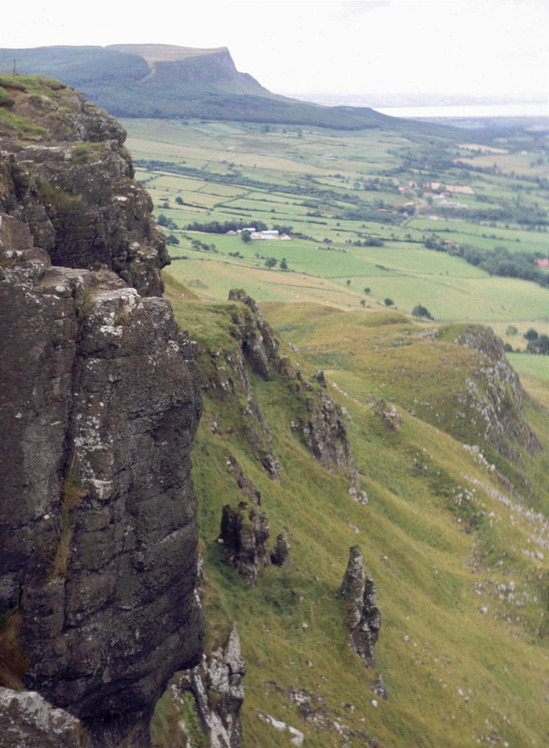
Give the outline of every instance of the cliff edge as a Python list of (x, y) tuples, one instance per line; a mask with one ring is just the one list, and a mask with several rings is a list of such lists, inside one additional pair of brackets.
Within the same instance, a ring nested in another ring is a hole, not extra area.
[(38, 77), (13, 75), (0, 77), (0, 132), (2, 159), (0, 169), (0, 211), (27, 225), (35, 244), (48, 254), (53, 265), (77, 268), (106, 268), (112, 270), (142, 295), (161, 295), (164, 288), (159, 270), (170, 262), (163, 235), (156, 227), (152, 214), (152, 202), (147, 192), (135, 180), (131, 157), (123, 145), (126, 135), (120, 124), (71, 88), (55, 81)]
[(0, 362), (3, 484), (0, 490), (0, 644), (2, 685), (27, 687), (79, 719), (89, 733), (91, 746), (150, 745), (148, 726), (156, 702), (174, 671), (196, 666), (202, 657), (202, 613), (198, 591), (196, 499), (190, 475), (190, 451), (202, 408), (195, 344), (177, 326), (169, 303), (160, 298), (164, 243), (152, 220), (149, 198), (132, 179), (131, 161), (122, 149), (123, 131), (116, 122), (58, 83), (24, 80), (24, 89), (13, 88), (12, 116), (0, 122), (0, 313), (2, 322)]

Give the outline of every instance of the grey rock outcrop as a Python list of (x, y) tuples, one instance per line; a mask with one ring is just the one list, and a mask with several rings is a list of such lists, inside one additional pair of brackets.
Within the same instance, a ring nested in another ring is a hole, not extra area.
[(239, 573), (251, 586), (255, 585), (260, 568), (270, 565), (270, 558), (267, 553), (265, 544), (269, 536), (269, 525), (265, 513), (254, 506), (250, 506), (247, 502), (240, 502), (237, 508), (227, 505), (223, 506), (223, 510), (219, 540), (223, 543), (226, 553), (225, 562), (235, 567)]
[(350, 631), (351, 644), (356, 653), (363, 659), (367, 666), (373, 668), (375, 664), (374, 648), (378, 639), (381, 622), (381, 614), (376, 605), (376, 589), (372, 578), (364, 571), (362, 553), (358, 545), (350, 548), (349, 558), (342, 585), (338, 593), (345, 601), (347, 605), (347, 624)]
[(484, 438), (488, 444), (503, 456), (515, 461), (520, 460), (516, 442), (534, 456), (542, 450), (540, 442), (528, 424), (524, 410), (525, 394), (518, 376), (507, 361), (501, 342), (490, 328), (477, 325), (468, 325), (461, 330), (454, 343), (482, 354), (482, 359), (474, 363), (466, 380), (468, 395), (463, 401), (473, 406), (478, 419), (484, 424)]
[(89, 743), (89, 738), (78, 719), (61, 709), (55, 708), (36, 692), (18, 692), (0, 687), (0, 748), (71, 748), (85, 748)]
[(280, 466), (274, 450), (271, 437), (260, 409), (254, 397), (251, 382), (252, 372), (266, 380), (270, 379), (277, 360), (278, 341), (253, 300), (242, 291), (230, 291), (230, 300), (242, 302), (231, 309), (231, 319), (230, 340), (221, 349), (202, 352), (204, 392), (222, 400), (240, 401), (241, 405), (243, 435), (252, 453), (272, 480), (278, 483)]
[(344, 416), (341, 410), (322, 387), (315, 395), (311, 395), (306, 398), (307, 415), (299, 424), (305, 444), (317, 460), (330, 472), (342, 471), (351, 483), (349, 493), (358, 503), (368, 504), (366, 493), (361, 488), (360, 477), (353, 460), (348, 439)]
[(352, 458), (343, 411), (328, 395), (326, 379), (323, 372), (318, 372), (313, 378), (314, 385), (304, 381), (299, 369), (293, 367), (287, 356), (281, 353), (279, 340), (254, 300), (243, 289), (234, 289), (229, 292), (229, 300), (240, 302), (241, 306), (233, 313), (232, 320), (235, 325), (232, 334), (233, 339), (238, 342), (241, 362), (225, 360), (219, 370), (225, 373), (225, 377), (220, 377), (219, 390), (235, 395), (235, 381), (248, 396), (248, 410), (262, 426), (262, 431), (255, 429), (255, 435), (262, 434), (264, 465), (274, 479), (278, 480), (279, 465), (272, 449), (270, 438), (264, 426), (261, 412), (253, 399), (245, 364), (256, 374), (268, 382), (275, 373), (285, 379), (288, 387), (301, 407), (302, 416), (292, 423), (292, 429), (300, 434), (305, 445), (314, 457), (330, 472), (342, 471), (351, 483), (350, 493), (353, 498), (363, 504), (369, 503), (366, 494), (361, 488), (360, 477)]
[(201, 664), (190, 671), (182, 674), (177, 682), (169, 688), (172, 696), (176, 701), (185, 693), (190, 693), (194, 701), (194, 707), (203, 734), (209, 736), (210, 748), (240, 748), (242, 736), (240, 713), (244, 698), (244, 690), (242, 682), (246, 669), (244, 660), (241, 655), (240, 640), (234, 624), (226, 645), (215, 649), (209, 657), (204, 655)]
[(280, 533), (277, 537), (275, 548), (275, 550), (271, 555), (271, 563), (278, 566), (284, 566), (288, 561), (291, 548), (287, 535), (284, 533)]
[(229, 301), (240, 301), (250, 310), (250, 314), (235, 316), (232, 320), (237, 323), (240, 331), (243, 351), (250, 364), (251, 368), (264, 379), (269, 380), (271, 376), (271, 367), (278, 364), (279, 343), (271, 327), (265, 320), (256, 302), (243, 289), (234, 289), (229, 292)]
[(389, 431), (394, 431), (399, 429), (403, 423), (403, 419), (393, 404), (388, 404), (384, 399), (378, 399), (375, 403), (373, 410), (374, 414), (381, 420), (388, 432)]

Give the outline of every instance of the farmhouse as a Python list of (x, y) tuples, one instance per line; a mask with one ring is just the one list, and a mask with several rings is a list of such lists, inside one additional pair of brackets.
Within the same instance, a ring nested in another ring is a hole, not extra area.
[[(278, 239), (279, 237), (279, 231), (277, 230), (266, 230), (259, 232), (259, 236), (255, 238), (266, 239)], [(252, 238), (254, 238), (253, 235)]]
[(251, 240), (291, 240), (291, 237), (286, 234), (280, 234), (278, 230), (267, 230), (259, 231), (254, 227), (250, 227), (248, 228), (239, 229), (236, 231), (230, 230), (225, 233), (233, 236), (238, 235), (242, 235), (243, 232), (249, 232)]

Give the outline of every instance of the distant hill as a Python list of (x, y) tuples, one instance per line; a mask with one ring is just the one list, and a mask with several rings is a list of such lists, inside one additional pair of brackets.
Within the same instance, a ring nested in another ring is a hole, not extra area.
[(2, 72), (12, 72), (14, 59), (18, 73), (39, 74), (58, 79), (81, 90), (88, 98), (117, 117), (192, 118), (260, 122), (327, 127), (350, 130), (377, 127), (402, 128), (419, 127), (424, 131), (432, 126), (413, 124), (383, 115), (367, 107), (323, 106), (272, 94), (250, 75), (238, 72), (227, 48), (200, 49), (168, 45), (130, 45), (107, 46), (57, 46), (26, 49), (5, 49), (0, 51), (0, 64)]

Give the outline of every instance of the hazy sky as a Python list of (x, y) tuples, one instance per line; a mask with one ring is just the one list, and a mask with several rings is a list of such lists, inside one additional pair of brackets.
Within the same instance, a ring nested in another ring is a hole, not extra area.
[(56, 45), (105, 45), (119, 43), (162, 43), (196, 47), (228, 46), (239, 71), (249, 73), (274, 92), (301, 93), (312, 92), (365, 94), (394, 93), (436, 93), (547, 97), (549, 89), (549, 0), (349, 0), (342, 2), (311, 0), (163, 0), (157, 3), (120, 0), (95, 0), (81, 4), (71, 0), (4, 0), (0, 14), (0, 46), (5, 48)]

